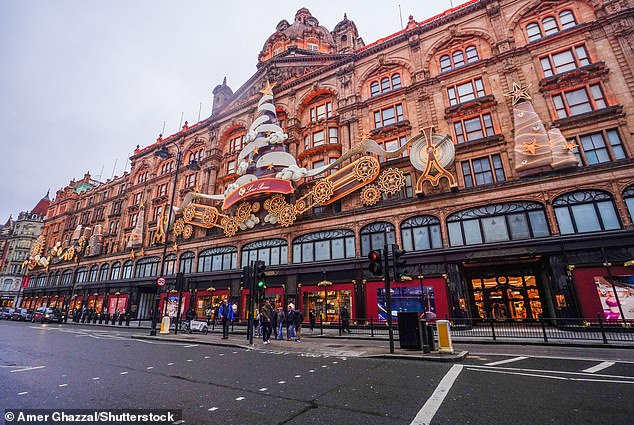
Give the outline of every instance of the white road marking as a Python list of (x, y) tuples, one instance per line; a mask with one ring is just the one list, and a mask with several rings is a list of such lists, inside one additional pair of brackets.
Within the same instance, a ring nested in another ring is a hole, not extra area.
[(466, 369), (480, 372), (484, 372), (505, 374), (525, 376), (568, 381), (575, 381), (598, 382), (610, 383), (629, 384), (634, 384), (634, 381), (623, 381), (611, 379), (596, 379), (586, 378), (564, 377), (559, 376), (545, 375), (537, 373), (531, 373), (517, 372), (506, 370), (483, 369), (467, 367)]
[(17, 394), (19, 395), (25, 395), (29, 393), (25, 391), (26, 392), (21, 392)]
[(148, 367), (145, 369), (149, 370), (153, 369), (153, 367), (149, 366), (151, 367)]
[(67, 377), (67, 375), (65, 374), (63, 375), (60, 376), (62, 377)]
[(604, 362), (589, 368), (583, 370), (583, 372), (591, 373), (595, 373), (599, 371), (603, 370), (615, 364), (615, 362), (604, 361)]
[[(588, 376), (587, 373), (581, 372), (555, 371), (557, 370), (542, 370), (536, 369), (516, 368), (491, 367), (476, 365), (469, 365), (468, 367), (472, 369), (485, 369), (514, 371), (525, 372), (548, 373), (559, 374)], [(592, 376), (607, 378), (616, 378), (630, 380), (634, 380), (634, 376), (625, 376), (602, 374), (596, 374)]]
[(196, 347), (200, 345), (198, 344), (194, 344), (190, 345), (186, 345), (182, 347), (184, 348), (187, 348)]
[(296, 375), (293, 377), (298, 378), (302, 377), (300, 376), (302, 375)]
[(219, 356), (224, 356), (224, 352), (223, 354), (219, 354)]
[(209, 408), (208, 411), (213, 411), (218, 410), (218, 407), (211, 407), (213, 408)]
[(322, 368), (326, 368), (329, 366), (325, 365), (322, 365)]
[(487, 363), (484, 365), (489, 366), (495, 366), (519, 361), (527, 359), (529, 357), (523, 356), (518, 356), (520, 357), (516, 357), (499, 361)]
[(279, 381), (278, 384), (284, 384), (287, 382), (285, 381)]
[(46, 367), (44, 366), (36, 366), (32, 367), (27, 367), (20, 369), (18, 369), (10, 370), (10, 373), (27, 371), (41, 369)]
[(203, 358), (208, 359), (210, 358), (210, 356), (206, 356)]
[(460, 373), (463, 369), (463, 365), (456, 364), (450, 369), (440, 382), (434, 392), (421, 409), (411, 423), (411, 425), (426, 425), (430, 424), (432, 419)]
[(265, 391), (269, 388), (262, 388), (258, 390), (261, 392)]
[[(585, 357), (563, 356), (534, 356), (534, 355), (530, 358), (548, 359), (567, 360), (579, 360), (594, 361), (601, 362), (606, 360), (604, 359), (589, 357)], [(518, 354), (508, 353), (473, 353), (482, 356), (515, 356)], [(634, 364), (634, 361), (618, 360), (614, 360), (619, 363), (623, 363)], [(472, 357), (471, 353), (468, 357)]]
[(185, 421), (184, 420), (180, 420), (172, 423), (174, 424), (172, 425), (179, 425), (185, 423)]
[(185, 361), (189, 362), (192, 362), (194, 360), (191, 359), (189, 359)]
[(235, 351), (231, 353), (236, 354), (239, 352)]
[(239, 401), (243, 400), (246, 398), (244, 397), (238, 397), (234, 400)]
[(101, 378), (97, 377), (95, 377), (91, 379), (95, 380), (99, 380)]
[(65, 387), (69, 384), (59, 384), (58, 387)]
[(314, 370), (309, 370), (309, 373), (313, 373), (316, 371)]
[(174, 363), (168, 363), (168, 366), (170, 366), (174, 365)]
[(339, 363), (336, 361), (331, 362), (334, 364), (335, 364)]
[(129, 373), (126, 371), (122, 372), (120, 372), (120, 375), (124, 375)]

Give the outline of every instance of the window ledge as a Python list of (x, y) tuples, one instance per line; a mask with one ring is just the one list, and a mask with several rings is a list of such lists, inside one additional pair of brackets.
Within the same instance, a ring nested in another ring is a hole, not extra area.
[(560, 90), (572, 86), (577, 86), (583, 83), (587, 83), (591, 80), (597, 79), (607, 74), (609, 71), (606, 67), (605, 62), (596, 62), (588, 65), (565, 72), (541, 79), (539, 84), (541, 92), (547, 92)]
[(458, 143), (455, 145), (456, 153), (468, 153), (473, 151), (482, 149), (484, 147), (492, 146), (496, 146), (502, 144), (505, 140), (505, 136), (502, 134), (494, 134), (494, 135), (487, 137), (477, 139), (461, 143)]
[(494, 95), (490, 94), (469, 101), (450, 106), (445, 108), (445, 119), (450, 119), (490, 109), (497, 104)]
[(411, 124), (409, 120), (403, 120), (396, 123), (381, 127), (375, 128), (370, 131), (370, 135), (372, 138), (379, 137), (389, 137), (400, 133), (404, 131), (411, 130)]
[(624, 117), (623, 106), (617, 105), (585, 113), (553, 121), (552, 126), (562, 129), (567, 129), (585, 126), (589, 124), (593, 124), (612, 120)]
[(310, 148), (305, 150), (298, 155), (298, 160), (303, 161), (307, 157), (320, 153), (328, 151), (336, 151), (341, 153), (342, 149), (342, 145), (339, 143), (325, 143), (325, 144)]

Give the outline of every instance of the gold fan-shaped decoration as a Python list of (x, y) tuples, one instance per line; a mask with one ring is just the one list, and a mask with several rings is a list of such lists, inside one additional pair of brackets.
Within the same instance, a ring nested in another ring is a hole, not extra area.
[(313, 197), (313, 201), (318, 203), (322, 203), (328, 201), (332, 197), (334, 190), (334, 185), (332, 181), (325, 179), (320, 179), (315, 185), (312, 191)]
[(398, 193), (405, 185), (405, 179), (402, 171), (398, 169), (394, 168), (389, 168), (380, 175), (378, 184), (380, 189), (385, 193), (392, 194), (392, 195)]
[(361, 198), (364, 205), (369, 206), (374, 205), (380, 201), (381, 197), (381, 192), (378, 187), (379, 186), (373, 185), (367, 185), (361, 192)]

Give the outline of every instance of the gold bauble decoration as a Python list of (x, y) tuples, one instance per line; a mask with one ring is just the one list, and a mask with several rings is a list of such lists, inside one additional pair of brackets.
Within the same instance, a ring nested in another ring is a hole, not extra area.
[(260, 210), (261, 206), (259, 202), (254, 202), (251, 207), (253, 213), (257, 213)]
[(238, 207), (236, 211), (236, 217), (240, 223), (246, 221), (250, 217), (251, 213), (251, 205), (247, 202), (242, 202)]
[(201, 217), (201, 221), (204, 226), (212, 226), (216, 222), (218, 218), (218, 214), (216, 209), (212, 207), (205, 209)]
[(234, 236), (237, 232), (239, 227), (239, 224), (235, 217), (228, 217), (225, 222), (224, 229), (225, 236), (230, 237)]
[(307, 206), (305, 200), (301, 199), (296, 202), (294, 207), (297, 215), (303, 213)]
[(277, 215), (287, 204), (285, 199), (283, 195), (278, 193), (269, 199), (268, 198), (265, 202), (264, 208), (271, 213)]

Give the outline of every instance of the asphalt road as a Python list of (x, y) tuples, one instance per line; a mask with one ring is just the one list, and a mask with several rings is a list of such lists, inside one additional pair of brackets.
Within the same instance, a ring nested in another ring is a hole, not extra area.
[(474, 346), (476, 353), (460, 364), (329, 356), (315, 351), (303, 353), (285, 351), (283, 346), (272, 345), (253, 350), (131, 339), (131, 331), (0, 321), (0, 409), (67, 408), (104, 409), (127, 408), (182, 409), (184, 424), (423, 424), (631, 424), (634, 417), (634, 363), (628, 360), (627, 352), (580, 348), (542, 354), (539, 348), (516, 346), (503, 353), (491, 346)]

